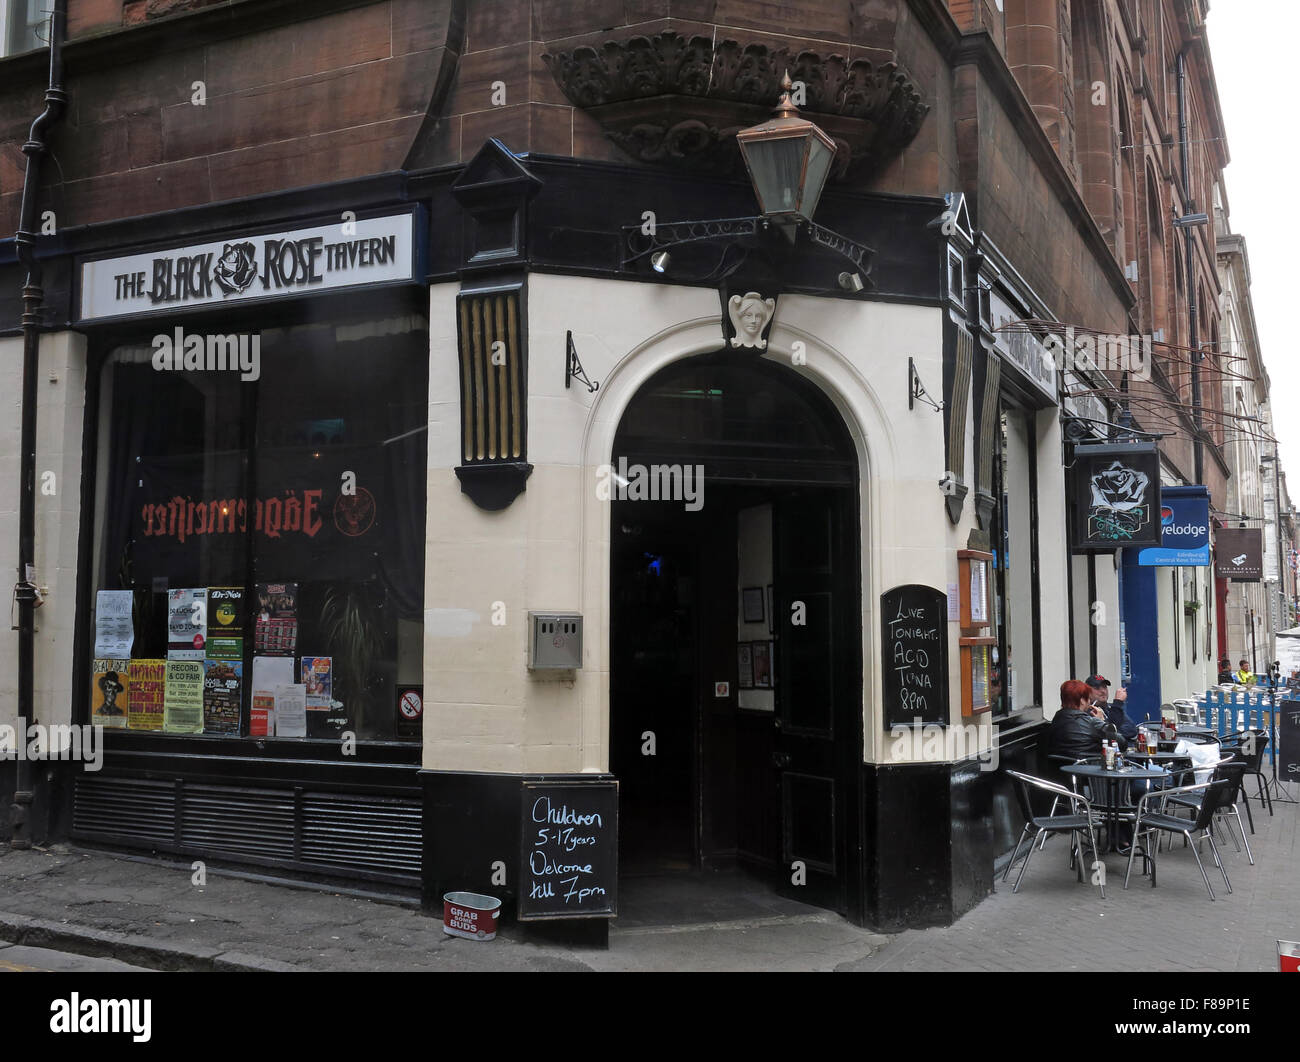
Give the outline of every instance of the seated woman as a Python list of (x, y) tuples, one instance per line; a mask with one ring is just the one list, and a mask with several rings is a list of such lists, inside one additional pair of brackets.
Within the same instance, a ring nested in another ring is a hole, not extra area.
[(1061, 708), (1052, 719), (1046, 735), (1045, 748), (1047, 755), (1077, 758), (1101, 756), (1103, 741), (1116, 737), (1115, 728), (1107, 723), (1105, 710), (1093, 704), (1092, 690), (1083, 682), (1071, 679), (1061, 684), (1060, 690)]

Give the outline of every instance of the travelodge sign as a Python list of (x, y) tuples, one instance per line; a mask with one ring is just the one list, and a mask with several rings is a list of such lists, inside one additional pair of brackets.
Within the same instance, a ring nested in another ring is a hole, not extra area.
[(1211, 564), (1209, 494), (1207, 487), (1197, 486), (1165, 487), (1161, 490), (1160, 502), (1161, 546), (1140, 549), (1137, 563), (1142, 566), (1205, 566)]

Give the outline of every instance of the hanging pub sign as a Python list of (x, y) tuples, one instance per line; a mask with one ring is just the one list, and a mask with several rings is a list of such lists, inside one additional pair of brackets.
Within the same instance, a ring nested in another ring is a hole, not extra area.
[(333, 290), (413, 281), (415, 274), (415, 222), (412, 210), (393, 215), (359, 220), (350, 214), (337, 222), (289, 231), (234, 235), (224, 240), (131, 255), (88, 260), (80, 263), (80, 322), (189, 310), (211, 305), (230, 305)]
[(1202, 485), (1161, 488), (1160, 496), (1161, 546), (1137, 549), (1137, 562), (1139, 566), (1177, 567), (1182, 566), (1208, 566), (1211, 562), (1209, 502), (1209, 489)]
[(1157, 546), (1161, 545), (1159, 453), (1153, 443), (1076, 445), (1074, 449), (1073, 486), (1075, 517), (1072, 552), (1113, 551), (1118, 548)]
[(1215, 540), (1216, 562), (1215, 577), (1244, 582), (1259, 582), (1262, 578), (1263, 551), (1262, 544), (1262, 531), (1258, 528), (1221, 528), (1216, 531)]

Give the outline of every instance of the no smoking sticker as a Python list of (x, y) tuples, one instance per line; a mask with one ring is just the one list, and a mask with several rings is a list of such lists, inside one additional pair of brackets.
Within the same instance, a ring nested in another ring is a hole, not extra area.
[(399, 708), (403, 716), (409, 719), (419, 718), (422, 713), (422, 700), (420, 694), (412, 689), (403, 693), (400, 699)]

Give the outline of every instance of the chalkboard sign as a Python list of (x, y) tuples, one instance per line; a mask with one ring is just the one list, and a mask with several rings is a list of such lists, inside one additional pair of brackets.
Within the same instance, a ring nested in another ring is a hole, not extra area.
[(887, 728), (925, 724), (947, 724), (949, 720), (947, 601), (945, 592), (928, 586), (912, 584), (893, 588), (881, 595), (881, 627), (885, 724)]
[(618, 859), (617, 842), (618, 784), (616, 780), (586, 782), (526, 782), (522, 785), (520, 884), (517, 916), (521, 920), (535, 919), (613, 916), (616, 912)]
[(1277, 777), (1280, 782), (1300, 782), (1300, 700), (1284, 700), (1278, 705), (1278, 746)]

